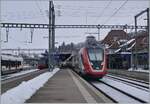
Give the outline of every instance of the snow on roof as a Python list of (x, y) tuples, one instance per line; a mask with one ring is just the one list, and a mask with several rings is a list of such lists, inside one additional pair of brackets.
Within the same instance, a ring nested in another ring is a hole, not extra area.
[(115, 53), (119, 52), (121, 49), (122, 48), (120, 48), (116, 50)]
[(125, 39), (121, 39), (117, 41), (121, 42), (127, 42), (127, 40)]
[(124, 44), (119, 47), (122, 47), (128, 45), (134, 41), (135, 41), (135, 39), (131, 39), (125, 43)]
[(136, 40), (134, 39), (130, 39), (132, 40), (127, 41), (127, 44), (129, 44), (134, 41)]
[(118, 44), (120, 44), (120, 41), (117, 41)]
[(113, 45), (112, 43), (110, 46), (108, 45), (107, 49), (112, 47)]
[(126, 49), (129, 50), (130, 50), (135, 46), (136, 42), (135, 42), (131, 45), (132, 46)]
[(119, 54), (131, 54), (131, 52), (122, 52)]
[(30, 98), (34, 93), (48, 81), (48, 79), (52, 77), (56, 72), (60, 70), (59, 68), (56, 68), (52, 71), (54, 72), (46, 72), (40, 75), (39, 76), (32, 79), (31, 80), (22, 82), (21, 84), (16, 87), (9, 90), (3, 94), (1, 96), (1, 103), (4, 104), (11, 104), (13, 102), (15, 104), (24, 104), (26, 100)]
[(15, 60), (19, 61), (23, 61), (23, 58), (21, 57), (12, 55), (2, 54), (1, 56), (2, 58), (0, 59), (4, 60), (8, 60), (17, 61)]
[(109, 46), (108, 44), (105, 44), (105, 47), (106, 49), (110, 47)]
[(43, 57), (43, 55), (39, 54), (38, 57)]

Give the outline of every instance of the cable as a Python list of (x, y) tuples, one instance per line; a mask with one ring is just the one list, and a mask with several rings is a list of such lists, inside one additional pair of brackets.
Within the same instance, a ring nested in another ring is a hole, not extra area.
[[(139, 17), (138, 20), (138, 21), (144, 18), (145, 16), (143, 16), (143, 15)], [(133, 24), (134, 26), (134, 21), (132, 21), (128, 23), (129, 25)]]
[[(88, 6), (89, 7), (85, 6), (75, 6), (65, 5), (60, 7), (62, 8), (60, 9), (64, 9), (65, 11), (65, 9), (72, 10), (80, 10), (78, 11), (83, 10), (92, 9), (96, 9), (103, 8), (103, 6), (99, 7), (101, 6), (95, 7), (97, 6), (92, 7)], [(56, 6), (60, 6), (59, 5), (55, 5), (57, 10), (59, 8)]]
[[(80, 12), (80, 15), (82, 11), (85, 11), (86, 10), (86, 11), (90, 11), (90, 9), (98, 9), (103, 7), (87, 7), (86, 8), (84, 7), (84, 8), (82, 6), (77, 6), (77, 7), (80, 7), (80, 8), (75, 8), (76, 6), (74, 8), (69, 8), (74, 6), (66, 6), (66, 7), (63, 7), (61, 9), (63, 9), (62, 11), (66, 11), (65, 9), (66, 9), (70, 11), (71, 10), (72, 11), (73, 10), (73, 11), (76, 11), (78, 13)], [(100, 14), (98, 14), (98, 16), (90, 16), (90, 17), (98, 17), (99, 18), (99, 16), (102, 16), (103, 13), (104, 13), (105, 9), (107, 9), (108, 7), (109, 6), (112, 0), (109, 1), (109, 3), (103, 9), (102, 12)], [(95, 14), (96, 12), (90, 12), (90, 14), (93, 13)], [(73, 17), (78, 17), (81, 16), (81, 15), (78, 16), (73, 16)], [(89, 14), (89, 12), (86, 12), (87, 15)], [(56, 5), (57, 6), (57, 5)], [(59, 8), (60, 9), (60, 8)], [(57, 10), (57, 9), (56, 9)], [(88, 10), (87, 10), (88, 9)], [(93, 11), (93, 10), (92, 10)]]
[(105, 22), (104, 20), (103, 25), (107, 23), (113, 16), (117, 14), (117, 12), (129, 1), (127, 0), (114, 12)]
[(14, 38), (11, 36), (8, 38), (11, 39), (15, 41), (15, 42), (22, 43), (27, 43), (25, 41), (21, 41), (16, 39), (17, 38)]
[(112, 0), (110, 0), (107, 4), (103, 9), (102, 12), (101, 11), (97, 18), (93, 23), (96, 23), (99, 19), (100, 18), (103, 16), (104, 12), (109, 6), (111, 4)]
[[(28, 10), (28, 14), (26, 13), (25, 15), (25, 11), (21, 12), (11, 12), (11, 15), (10, 13), (8, 14), (3, 14), (1, 15), (2, 21), (11, 20), (9, 19), (14, 20), (28, 19), (32, 19), (41, 18), (41, 15), (34, 15), (37, 14), (37, 13), (29, 11)], [(12, 15), (13, 15), (13, 16), (12, 17)], [(42, 16), (42, 18), (43, 18), (43, 17)]]
[[(42, 11), (42, 10), (39, 5), (37, 1), (37, 0), (35, 2), (37, 7), (39, 10), (44, 19), (45, 22), (47, 22), (47, 19), (46, 21), (45, 16)], [(47, 18), (47, 17), (46, 16), (46, 18)]]
[(111, 4), (112, 0), (110, 0), (106, 6), (104, 8), (100, 14), (94, 22), (94, 23), (100, 19), (98, 18), (101, 18), (104, 12), (109, 6)]

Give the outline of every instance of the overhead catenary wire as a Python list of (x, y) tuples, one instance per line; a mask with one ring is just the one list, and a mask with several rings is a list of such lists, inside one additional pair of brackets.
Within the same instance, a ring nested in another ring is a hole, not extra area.
[(100, 13), (97, 18), (94, 22), (94, 23), (100, 19), (103, 15), (105, 11), (110, 5), (112, 1), (113, 0), (110, 0), (108, 3), (103, 9)]
[(35, 2), (37, 7), (39, 10), (39, 11), (43, 17), (44, 21), (46, 22), (48, 21), (44, 18), (47, 18), (42, 11), (41, 7), (40, 6), (37, 1), (37, 0)]
[[(132, 21), (128, 23), (129, 25), (134, 24), (134, 21)], [(140, 20), (145, 17), (143, 16), (142, 16), (137, 19)]]
[[(61, 9), (69, 10), (69, 11), (73, 9), (80, 11), (83, 10), (85, 11), (85, 9), (88, 9), (88, 12), (90, 10), (95, 11), (96, 8), (96, 10), (99, 9), (100, 10), (104, 8), (104, 7), (107, 8), (107, 6), (108, 5), (110, 9), (114, 8), (111, 6), (109, 6), (109, 2), (107, 5), (103, 5), (97, 6), (99, 5), (95, 6), (94, 6), (91, 4), (87, 6), (86, 5), (82, 6), (78, 5), (73, 6), (75, 5), (69, 5), (61, 6)], [(40, 0), (36, 1), (38, 0), (35, 1), (37, 2), (36, 5), (33, 7), (38, 7), (37, 10), (40, 10), (41, 14), (44, 14), (45, 16), (46, 18), (46, 14), (43, 13), (45, 13), (45, 10), (42, 10), (46, 7), (43, 6), (42, 8), (42, 2), (44, 1)], [(32, 16), (33, 15), (35, 18), (35, 14), (34, 16), (33, 13), (30, 13), (31, 15), (27, 17), (24, 18), (27, 19), (25, 18), (30, 19), (33, 19), (31, 18)], [(91, 14), (92, 13), (88, 13), (89, 15), (93, 15), (90, 17), (95, 17), (93, 16), (97, 17), (99, 17), (92, 14), (96, 14), (94, 12)], [(14, 16), (10, 16), (10, 18), (14, 18)], [(76, 16), (74, 15), (76, 14), (73, 15), (74, 17), (78, 17), (78, 15)], [(26, 16), (24, 14), (20, 14), (23, 16), (23, 15)], [(57, 2), (55, 6), (59, 5), (57, 4)], [(80, 16), (83, 14), (80, 15), (79, 13), (79, 17)], [(131, 9), (134, 10), (134, 8)], [(137, 6), (136, 9), (138, 8)], [(57, 7), (56, 10), (58, 9)], [(38, 14), (37, 12), (36, 14)], [(83, 15), (85, 15), (84, 13)], [(65, 14), (64, 16), (66, 16)], [(113, 0), (112, 1), (113, 3)]]
[(15, 41), (13, 42), (24, 43), (29, 43), (26, 41), (16, 40), (18, 39), (11, 37), (13, 36), (8, 37), (13, 40)]
[[(97, 9), (104, 8), (104, 6), (96, 6), (98, 7), (94, 6), (94, 7), (87, 5), (89, 6), (74, 6), (66, 5), (62, 6), (61, 4), (61, 8), (63, 10), (67, 9), (70, 10), (76, 10), (80, 11), (80, 10), (84, 11), (88, 9), (92, 10)], [(56, 6), (60, 6), (59, 5), (55, 5), (56, 7), (56, 11), (57, 9), (61, 9)]]
[[(109, 7), (112, 1), (113, 0), (110, 0), (108, 3), (102, 10), (99, 14), (96, 19), (93, 23), (97, 22), (103, 15), (105, 10)], [(98, 28), (98, 41), (100, 37), (100, 30)]]
[[(85, 8), (85, 6), (66, 6), (66, 7), (61, 7), (61, 11), (66, 11), (66, 9), (70, 11), (71, 10), (71, 11), (76, 11), (77, 13), (80, 13), (80, 14), (76, 15), (73, 13), (74, 15), (72, 15), (71, 14), (69, 16), (71, 16), (71, 17), (78, 17), (81, 16), (81, 12), (86, 11), (86, 14), (89, 17), (89, 13), (91, 15), (90, 17), (98, 17), (101, 16), (101, 14), (103, 14), (102, 12), (104, 12), (104, 11), (110, 4), (112, 0), (110, 0), (108, 4), (104, 7), (102, 6), (102, 7), (99, 6), (98, 7), (90, 7), (90, 6), (87, 7)], [(90, 11), (91, 9), (100, 9), (100, 8), (104, 8), (100, 14), (98, 14), (97, 16), (96, 15), (91, 15), (91, 13), (94, 13), (94, 14), (98, 12), (93, 12), (93, 10), (92, 10), (92, 12), (87, 12), (87, 11)], [(74, 7), (74, 8), (70, 8), (70, 7)], [(85, 15), (84, 13), (83, 15)], [(57, 8), (56, 9), (57, 10)], [(78, 7), (78, 8), (77, 7)], [(60, 9), (60, 8), (59, 9)], [(85, 12), (84, 12), (85, 13)]]
[(102, 23), (103, 25), (107, 23), (107, 21), (108, 23), (110, 19), (117, 14), (120, 9), (129, 1), (127, 0), (114, 12), (106, 21), (105, 21)]
[[(38, 12), (37, 14), (38, 10), (37, 12), (33, 11), (21, 11), (23, 12), (19, 11), (21, 12), (16, 11), (14, 12), (15, 11), (9, 13), (9, 11), (7, 14), (3, 14), (2, 12), (1, 16), (1, 20), (3, 21), (12, 20), (20, 20), (24, 19), (22, 20), (29, 19), (36, 19), (41, 18), (41, 14), (40, 16)], [(43, 12), (43, 11), (42, 10), (42, 12)], [(42, 16), (42, 18), (43, 18), (43, 17)]]
[[(140, 16), (138, 19), (138, 21), (144, 18), (146, 16)], [(132, 21), (128, 23), (129, 25), (134, 24), (134, 21)], [(135, 29), (130, 29), (129, 33), (130, 33)]]

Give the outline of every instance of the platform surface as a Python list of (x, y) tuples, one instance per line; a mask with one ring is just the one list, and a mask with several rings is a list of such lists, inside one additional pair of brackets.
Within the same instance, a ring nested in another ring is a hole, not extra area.
[(77, 79), (78, 76), (74, 75), (75, 73), (72, 71), (68, 69), (60, 69), (53, 77), (48, 80), (46, 84), (37, 91), (31, 98), (26, 101), (26, 103), (95, 103), (100, 102), (98, 103), (102, 103), (106, 102), (102, 99), (98, 97), (91, 91), (90, 91), (91, 89), (84, 85), (82, 81), (81, 83), (78, 77)]

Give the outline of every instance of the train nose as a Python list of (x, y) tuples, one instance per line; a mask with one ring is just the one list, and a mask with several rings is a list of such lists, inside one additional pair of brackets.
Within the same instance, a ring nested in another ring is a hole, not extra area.
[(103, 63), (102, 65), (100, 61), (93, 61), (95, 62), (90, 62), (90, 64), (93, 70), (101, 70), (103, 67)]

